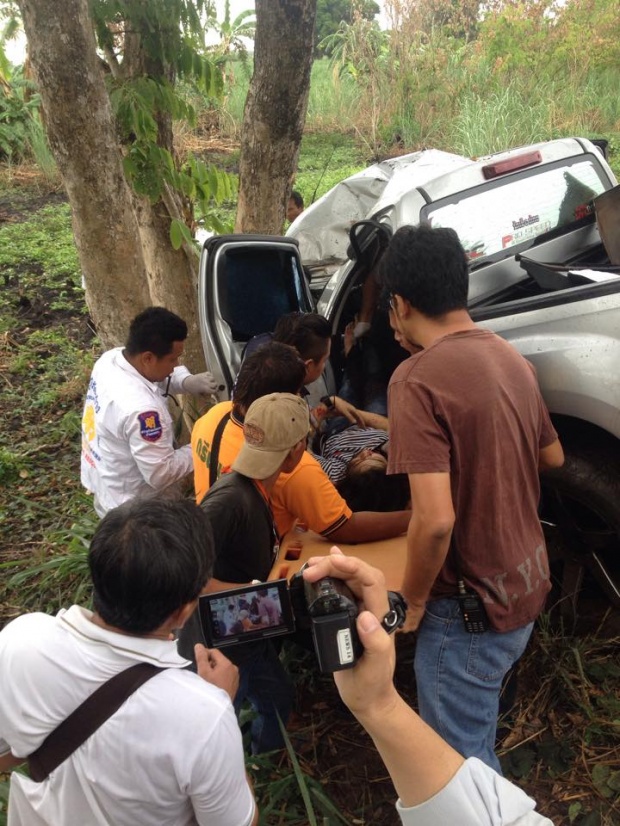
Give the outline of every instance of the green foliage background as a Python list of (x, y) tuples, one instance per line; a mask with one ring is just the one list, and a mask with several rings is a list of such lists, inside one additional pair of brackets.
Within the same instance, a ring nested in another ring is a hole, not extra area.
[(373, 0), (333, 0), (317, 0), (317, 5), (315, 39), (317, 55), (329, 54), (329, 48), (322, 44), (325, 38), (336, 33), (342, 24), (350, 24), (355, 17), (362, 17), (371, 21), (380, 13), (380, 6)]

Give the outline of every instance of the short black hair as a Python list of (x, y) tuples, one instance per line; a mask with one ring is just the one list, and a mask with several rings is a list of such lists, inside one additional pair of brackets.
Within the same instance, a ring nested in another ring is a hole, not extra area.
[(212, 572), (214, 559), (214, 542), (209, 522), (202, 509), (190, 500), (175, 501), (153, 497), (132, 500), (108, 512), (99, 524), (91, 541), (88, 560), (94, 590), (93, 603), (95, 611), (107, 624), (132, 634), (147, 634), (157, 629), (178, 609), (197, 598)]
[(335, 487), (354, 513), (360, 511), (386, 512), (402, 510), (409, 506), (410, 492), (407, 474), (386, 475), (385, 469), (373, 468), (365, 471), (347, 472), (344, 478), (336, 483)]
[(277, 342), (270, 342), (249, 355), (244, 359), (237, 378), (233, 395), (233, 410), (238, 417), (243, 414), (256, 399), (275, 392), (299, 393), (304, 383), (306, 367), (296, 350), (291, 346)]
[(295, 348), (303, 360), (310, 359), (316, 363), (325, 355), (328, 342), (331, 338), (332, 332), (331, 326), (327, 319), (316, 313), (293, 312), (281, 317), (277, 323), (273, 335), (273, 340), (289, 345)]
[(303, 209), (304, 207), (304, 200), (302, 196), (299, 191), (293, 190), (289, 196), (289, 200), (293, 200), (293, 201), (298, 208)]
[(403, 226), (394, 234), (381, 261), (380, 276), (383, 286), (388, 293), (398, 295), (409, 301), (412, 307), (427, 317), (438, 317), (456, 309), (466, 309), (469, 278), (467, 257), (455, 231), (450, 228), (433, 228), (428, 225)]
[(188, 331), (185, 321), (174, 313), (162, 307), (154, 306), (146, 309), (136, 316), (131, 323), (125, 348), (128, 355), (135, 355), (146, 352), (151, 352), (159, 358), (168, 355), (172, 350), (174, 342), (185, 341)]

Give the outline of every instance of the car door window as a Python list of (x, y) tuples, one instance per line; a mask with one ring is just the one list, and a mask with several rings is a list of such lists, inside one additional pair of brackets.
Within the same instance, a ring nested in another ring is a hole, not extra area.
[(242, 246), (224, 251), (220, 254), (217, 264), (219, 272), (219, 303), (222, 317), (230, 327), (235, 341), (246, 341), (255, 335), (273, 330), (278, 319), (283, 315), (293, 311), (308, 311), (312, 309), (307, 297), (307, 290), (304, 284), (304, 275), (295, 256), (286, 250), (271, 248), (246, 248)]

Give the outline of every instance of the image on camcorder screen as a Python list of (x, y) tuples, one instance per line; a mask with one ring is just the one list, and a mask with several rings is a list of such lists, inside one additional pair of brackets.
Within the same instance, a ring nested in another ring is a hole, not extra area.
[(245, 593), (238, 593), (211, 600), (209, 606), (214, 638), (219, 639), (282, 625), (283, 621), (282, 608), (277, 587), (268, 587), (260, 590), (252, 589)]

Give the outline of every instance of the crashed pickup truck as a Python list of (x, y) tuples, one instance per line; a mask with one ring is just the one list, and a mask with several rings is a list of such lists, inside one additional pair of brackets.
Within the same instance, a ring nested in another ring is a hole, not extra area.
[(508, 339), (536, 368), (540, 385), (566, 453), (565, 466), (545, 479), (542, 518), (559, 537), (563, 558), (563, 588), (568, 596), (577, 597), (584, 572), (589, 569), (614, 605), (620, 607), (620, 229), (615, 178), (600, 149), (587, 139), (558, 139), (474, 160), (431, 149), (383, 162), (339, 184), (294, 221), (286, 237), (242, 235), (214, 237), (204, 244), (200, 263), (199, 300), (201, 331), (207, 364), (225, 388), (221, 398), (230, 393), (246, 342), (254, 335), (271, 330), (284, 312), (317, 310), (331, 320), (334, 336), (333, 361), (313, 392), (316, 397), (335, 390), (342, 367), (339, 344), (345, 328), (359, 310), (362, 284), (377, 264), (392, 233), (401, 225), (424, 223), (455, 228), (468, 255), (470, 270), (469, 307), (474, 321)]

